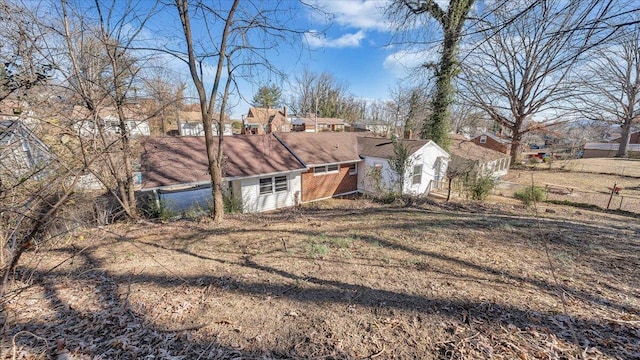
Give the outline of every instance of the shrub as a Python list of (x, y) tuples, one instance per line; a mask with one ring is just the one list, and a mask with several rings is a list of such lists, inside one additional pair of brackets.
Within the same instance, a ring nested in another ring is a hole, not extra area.
[(467, 193), (470, 195), (471, 199), (480, 201), (485, 200), (496, 185), (496, 181), (490, 174), (486, 174), (488, 175), (470, 176), (467, 181), (465, 185)]
[(143, 216), (150, 219), (154, 219), (167, 220), (178, 216), (179, 214), (168, 207), (164, 201), (157, 202), (152, 200), (143, 204), (141, 208)]
[(529, 205), (534, 202), (540, 202), (544, 200), (546, 193), (544, 188), (536, 186), (532, 186), (524, 189), (520, 191), (516, 191), (514, 194), (514, 198), (521, 200), (525, 205)]
[(242, 198), (235, 196), (229, 192), (224, 192), (223, 194), (224, 208), (224, 212), (229, 214), (236, 213), (242, 213), (243, 209)]

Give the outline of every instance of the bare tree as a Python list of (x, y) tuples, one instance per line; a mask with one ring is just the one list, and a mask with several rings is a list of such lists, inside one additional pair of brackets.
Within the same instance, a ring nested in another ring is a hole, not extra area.
[[(73, 112), (71, 117), (80, 122), (72, 125), (78, 130), (78, 140), (80, 156), (83, 160), (92, 173), (115, 197), (128, 217), (137, 218), (136, 198), (134, 190), (133, 148), (129, 121), (134, 114), (132, 103), (135, 98), (140, 78), (140, 70), (144, 65), (144, 59), (134, 54), (134, 46), (138, 36), (155, 10), (154, 6), (142, 9), (132, 2), (102, 1), (95, 1), (91, 14), (79, 12), (77, 7), (65, 0), (60, 0), (62, 27), (52, 23), (51, 28), (62, 28), (60, 35), (65, 46), (62, 50), (63, 56), (58, 56), (57, 70), (67, 78), (59, 84), (69, 91), (70, 99), (76, 100), (79, 105)], [(109, 128), (105, 122), (105, 116), (113, 116), (116, 120), (115, 127)], [(113, 10), (115, 6), (124, 7), (122, 12)], [(102, 161), (93, 161), (94, 156), (100, 157)]]
[(628, 147), (633, 125), (640, 123), (640, 27), (637, 23), (632, 26), (626, 28), (616, 42), (593, 52), (588, 63), (577, 71), (578, 76), (583, 80), (578, 84), (581, 91), (579, 106), (582, 114), (589, 119), (620, 125), (622, 132), (620, 142), (616, 157), (628, 157)]
[(3, 38), (0, 44), (0, 101), (12, 96), (16, 98), (24, 97), (30, 89), (45, 82), (50, 75), (51, 65), (48, 60), (40, 54), (43, 38), (47, 34), (42, 32), (32, 20), (31, 16), (25, 8), (9, 1), (3, 1), (0, 5), (0, 32)]
[(533, 129), (556, 123), (566, 112), (561, 111), (574, 93), (569, 77), (573, 68), (587, 49), (593, 46), (601, 38), (592, 30), (577, 31), (586, 20), (604, 16), (609, 10), (606, 6), (585, 8), (583, 2), (544, 1), (536, 4), (525, 13), (517, 7), (504, 8), (491, 14), (481, 26), (480, 31), (481, 36), (463, 64), (463, 74), (460, 84), (462, 91), (470, 102), (485, 112), (491, 119), (511, 132), (511, 163), (516, 164), (520, 154), (522, 136)]
[[(215, 122), (218, 134), (223, 134), (225, 113), (229, 99), (229, 93), (237, 88), (236, 77), (244, 77), (248, 79), (259, 78), (257, 74), (263, 72), (274, 73), (278, 76), (284, 75), (269, 62), (269, 51), (285, 43), (295, 43), (294, 39), (287, 39), (288, 34), (298, 35), (303, 32), (288, 27), (292, 10), (287, 2), (277, 2), (269, 6), (251, 1), (241, 2), (235, 0), (229, 4), (221, 1), (219, 10), (201, 1), (195, 1), (190, 5), (188, 0), (175, 0), (175, 5), (179, 15), (186, 44), (186, 59), (193, 83), (197, 91), (204, 130), (211, 179), (213, 203), (212, 214), (214, 221), (219, 222), (223, 220), (224, 206), (222, 189), (223, 175), (223, 136), (213, 137), (214, 115), (217, 111), (220, 115)], [(192, 10), (199, 14), (200, 25), (205, 29), (204, 42), (194, 37)], [(205, 78), (203, 69), (211, 66), (208, 59), (214, 59), (215, 74), (212, 79)], [(211, 91), (207, 94), (204, 82), (212, 83)], [(218, 39), (216, 43), (211, 43), (212, 39)], [(216, 106), (219, 99), (221, 106)]]
[(335, 78), (332, 74), (325, 72), (317, 74), (304, 69), (303, 73), (295, 77), (294, 86), (295, 95), (291, 105), (297, 114), (306, 114), (313, 113), (320, 117), (334, 117), (343, 118), (347, 115), (353, 112), (353, 108), (357, 106), (357, 102), (351, 100), (354, 99), (348, 95), (348, 86), (344, 83)]

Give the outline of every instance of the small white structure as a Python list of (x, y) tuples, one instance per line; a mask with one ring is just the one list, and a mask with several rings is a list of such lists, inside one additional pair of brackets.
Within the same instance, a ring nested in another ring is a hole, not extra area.
[[(398, 140), (400, 144), (408, 149), (409, 157), (405, 167), (404, 182), (401, 186), (403, 194), (416, 196), (428, 194), (445, 177), (450, 155), (433, 141), (419, 140)], [(400, 186), (398, 174), (392, 169), (389, 161), (395, 157), (393, 141), (388, 139), (361, 137), (359, 140), (360, 155), (363, 159), (362, 163), (358, 165), (360, 170), (358, 172), (358, 191), (362, 193), (377, 193), (390, 190)]]

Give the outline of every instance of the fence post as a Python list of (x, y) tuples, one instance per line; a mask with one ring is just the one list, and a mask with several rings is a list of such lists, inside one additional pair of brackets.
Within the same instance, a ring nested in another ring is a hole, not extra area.
[(614, 183), (614, 185), (612, 189), (611, 190), (610, 196), (607, 206), (607, 210), (609, 209), (612, 199), (614, 193), (617, 187), (617, 183)]

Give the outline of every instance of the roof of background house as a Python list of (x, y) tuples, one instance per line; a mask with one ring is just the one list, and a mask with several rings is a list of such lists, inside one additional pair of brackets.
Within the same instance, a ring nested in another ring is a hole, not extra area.
[(335, 132), (308, 133), (302, 132), (291, 132), (289, 133), (280, 133), (275, 136), (279, 138), (304, 162), (306, 166), (311, 166), (325, 164), (330, 164), (359, 161), (360, 159), (358, 148), (357, 136), (355, 133)]
[[(146, 189), (180, 184), (204, 182), (210, 180), (208, 169), (208, 162), (204, 137), (192, 137), (150, 137), (142, 140), (142, 188)], [(264, 136), (230, 136), (224, 138), (224, 152), (225, 156), (224, 171), (224, 176), (228, 178), (257, 176), (304, 169), (303, 165), (272, 135)]]
[(508, 157), (508, 155), (476, 144), (462, 135), (458, 134), (451, 134), (451, 142), (449, 146), (449, 153), (459, 157), (476, 161), (492, 161)]
[(343, 119), (337, 118), (333, 118), (315, 117), (311, 116), (307, 117), (295, 116), (297, 117), (293, 117), (291, 122), (295, 124), (305, 123), (312, 123), (316, 122), (319, 124), (340, 125), (344, 125), (347, 123)]
[[(358, 142), (360, 153), (360, 155), (380, 158), (389, 159), (393, 158), (395, 155), (394, 148), (392, 140), (385, 138), (363, 137), (358, 137)], [(429, 140), (413, 140), (401, 139), (402, 143), (406, 145), (410, 155), (414, 153), (421, 148), (430, 142)]]
[(477, 137), (485, 136), (489, 137), (498, 142), (504, 144), (509, 144), (510, 142), (511, 141), (505, 138), (502, 138), (497, 135), (490, 132), (487, 132), (485, 131), (471, 138), (472, 139), (479, 138)]
[(282, 120), (287, 121), (285, 114), (282, 109), (276, 108), (262, 108), (250, 107), (248, 114), (245, 120), (248, 122), (256, 122), (266, 124), (269, 120), (278, 118)]

